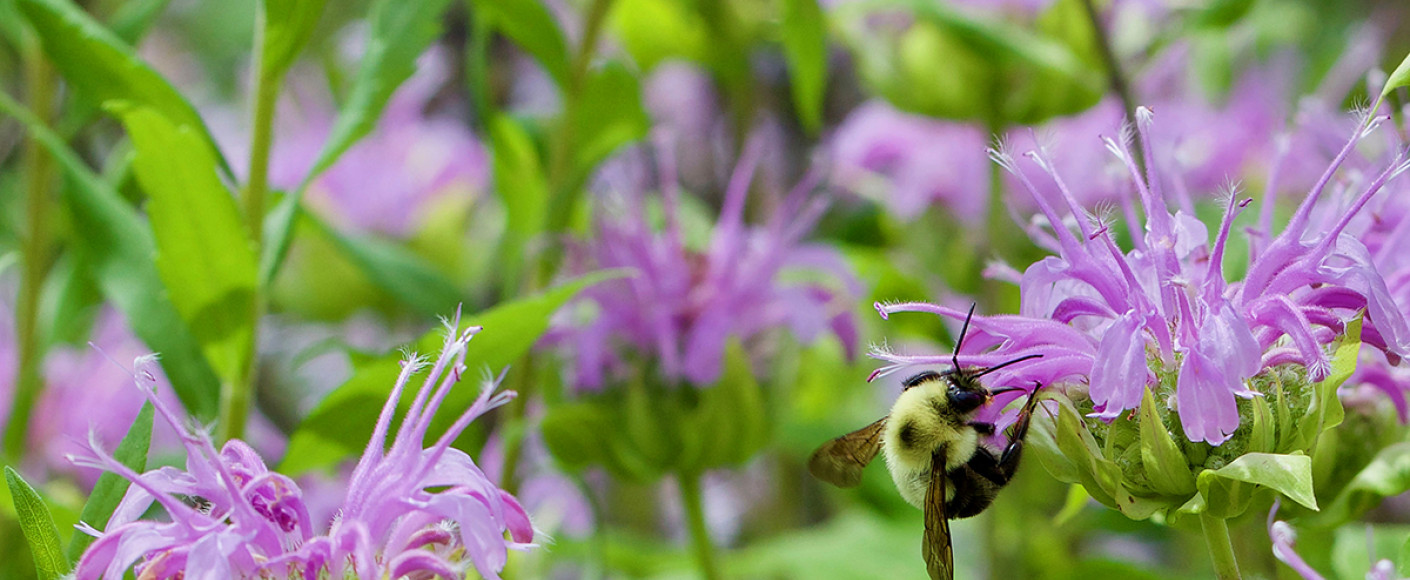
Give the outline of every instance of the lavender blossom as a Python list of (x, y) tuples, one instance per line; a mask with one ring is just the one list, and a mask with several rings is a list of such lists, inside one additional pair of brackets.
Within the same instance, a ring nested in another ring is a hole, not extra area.
[[(475, 196), (486, 189), (489, 179), (489, 158), (483, 146), (463, 123), (451, 116), (426, 113), (434, 96), (448, 78), (451, 65), (442, 53), (432, 50), (421, 57), (416, 73), (394, 93), (373, 131), (356, 144), (310, 186), (306, 202), (342, 226), (402, 238), (410, 236), (430, 217), (458, 197)], [(337, 109), (329, 99), (307, 85), (291, 85), (289, 99), (278, 110), (280, 129), (272, 151), (269, 180), (272, 187), (291, 189), (298, 186), (312, 167), (336, 121)], [(227, 110), (215, 110), (207, 115), (234, 166), (245, 167), (247, 151), (242, 114)]]
[[(637, 272), (633, 277), (595, 285), (584, 292), (586, 303), (597, 307), (596, 318), (553, 339), (566, 342), (573, 356), (574, 382), (579, 389), (596, 390), (626, 374), (628, 352), (648, 353), (662, 378), (669, 383), (685, 381), (698, 386), (710, 385), (720, 376), (726, 343), (732, 336), (747, 342), (774, 328), (787, 328), (800, 342), (810, 342), (829, 330), (851, 351), (857, 340), (849, 299), (861, 293), (859, 285), (835, 250), (801, 242), (826, 207), (823, 200), (807, 196), (816, 183), (814, 176), (806, 178), (779, 204), (766, 226), (750, 229), (743, 221), (744, 206), (760, 150), (756, 140), (744, 152), (725, 193), (723, 209), (706, 248), (698, 250), (687, 245), (678, 210), (679, 194), (669, 178), (662, 197), (666, 222), (663, 232), (651, 228), (643, 196), (627, 194), (625, 212), (600, 211), (596, 238), (578, 246), (578, 263), (601, 269), (628, 268)], [(840, 290), (817, 282), (788, 283), (786, 273), (817, 272), (845, 284)], [(675, 173), (668, 165), (661, 172), (668, 177)]]
[[(1364, 342), (1396, 357), (1410, 350), (1410, 326), (1363, 243), (1345, 233), (1347, 224), (1369, 200), (1406, 167), (1401, 156), (1369, 181), (1327, 227), (1312, 227), (1310, 220), (1340, 162), (1375, 125), (1371, 123), (1352, 137), (1280, 233), (1254, 254), (1243, 281), (1228, 281), (1223, 272), (1224, 254), (1234, 218), (1249, 202), (1231, 194), (1212, 246), (1204, 225), (1183, 210), (1170, 213), (1157, 162), (1144, 177), (1137, 168), (1126, 138), (1106, 141), (1107, 147), (1128, 171), (1147, 219), (1143, 231), (1133, 229), (1134, 250), (1118, 249), (1108, 223), (1090, 220), (1043, 148), (1027, 153), (1062, 195), (1058, 205), (1041, 193), (1007, 150), (991, 150), (992, 158), (1028, 188), (1051, 230), (1034, 229), (1035, 242), (1058, 253), (1030, 266), (1021, 276), (1022, 315), (977, 317), (961, 354), (962, 364), (989, 365), (1028, 354), (1043, 353), (1044, 359), (995, 372), (995, 382), (1019, 386), (1067, 381), (1087, 383), (1094, 417), (1108, 421), (1140, 406), (1145, 391), (1174, 376), (1174, 405), (1186, 438), (1218, 446), (1241, 425), (1235, 398), (1255, 396), (1247, 381), (1264, 370), (1291, 363), (1303, 369), (1307, 382), (1326, 379), (1331, 368), (1325, 349), (1342, 332), (1344, 321), (1365, 308)], [(880, 351), (874, 355), (889, 363), (879, 375), (922, 364), (944, 364), (949, 355), (902, 356)], [(924, 311), (960, 319), (965, 313), (929, 304), (877, 305), (883, 316), (902, 311)], [(1150, 158), (1152, 113), (1142, 108), (1136, 118)]]
[[(103, 532), (81, 524), (81, 530), (98, 538), (78, 561), (76, 579), (118, 578), (131, 568), (141, 578), (209, 578), (318, 577), (375, 579), (427, 575), (461, 579), (472, 564), (481, 576), (495, 579), (506, 563), (508, 549), (529, 549), (534, 531), (527, 516), (515, 498), (492, 484), (467, 455), (449, 445), (477, 417), (513, 398), (513, 392), (494, 393), (498, 380), (487, 380), (479, 397), (431, 447), (424, 447), (425, 434), (440, 403), (466, 370), (463, 363), (468, 343), (480, 327), (458, 332), (459, 314), (449, 325), (443, 350), (415, 397), (388, 449), (388, 430), (406, 384), (427, 362), (410, 356), (380, 414), (372, 438), (350, 478), (341, 511), (328, 529), (316, 529), (298, 484), (286, 476), (268, 470), (260, 456), (240, 440), (230, 440), (218, 452), (206, 431), (185, 427), (187, 420), (154, 394), (153, 358), (138, 358), (134, 379), (168, 424), (175, 428), (188, 452), (186, 470), (167, 467), (137, 475), (91, 441), (87, 454), (74, 458), (75, 463), (115, 471), (133, 483)], [(168, 513), (168, 522), (138, 519), (155, 501)]]

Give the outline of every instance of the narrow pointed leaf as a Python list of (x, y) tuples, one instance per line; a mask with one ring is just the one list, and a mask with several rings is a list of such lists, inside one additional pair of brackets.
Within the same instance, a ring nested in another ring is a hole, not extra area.
[(57, 528), (47, 506), (39, 495), (17, 472), (8, 466), (4, 469), (7, 482), (24, 536), (29, 545), (38, 575), (39, 580), (56, 580), (70, 571), (70, 565), (63, 553)]
[[(105, 472), (100, 476), (80, 514), (80, 520), (99, 530), (105, 529), (108, 521), (130, 485), (129, 480), (110, 472)], [(154, 410), (152, 403), (148, 402), (143, 405), (128, 432), (124, 437), (113, 454), (114, 458), (137, 473), (145, 473), (151, 438)], [(67, 547), (67, 555), (70, 561), (77, 561), (84, 551), (96, 538), (77, 531), (72, 537)]]
[(369, 236), (355, 236), (342, 233), (313, 214), (307, 214), (305, 218), (317, 227), (355, 264), (367, 275), (368, 279), (401, 303), (428, 317), (435, 317), (454, 310), (464, 299), (462, 292), (449, 280), (421, 257), (392, 242)]
[(160, 362), (176, 393), (186, 408), (197, 418), (206, 419), (215, 416), (219, 383), (187, 326), (169, 299), (152, 259), (156, 251), (151, 231), (133, 208), (124, 201), (120, 194), (90, 170), (59, 136), (0, 90), (0, 112), (15, 118), (53, 155), (70, 181), (70, 186), (63, 189), (64, 203), (75, 232), (73, 248), (91, 268), (104, 297), (122, 311), (137, 337), (152, 350), (162, 353)]
[(286, 72), (310, 38), (323, 11), (326, 0), (264, 0), (262, 3), (264, 22), (261, 56), (265, 74), (277, 79)]
[[(114, 101), (121, 101), (155, 110), (176, 124), (189, 127), (210, 151), (218, 151), (218, 147), (195, 108), (166, 80), (137, 56), (129, 44), (95, 20), (70, 0), (18, 0), (18, 5), (37, 33), (47, 56), (79, 94), (90, 102), (101, 105)], [(216, 157), (219, 165), (227, 174), (231, 173), (223, 158)]]
[(272, 281), (287, 254), (304, 192), (315, 179), (334, 164), (349, 148), (372, 130), (395, 90), (415, 71), (417, 59), (441, 32), (441, 16), (449, 0), (377, 0), (372, 7), (367, 45), (352, 88), (316, 161), (297, 189), (278, 203), (266, 219), (264, 253), (260, 258), (260, 281), (265, 287)]
[(782, 27), (782, 40), (785, 57), (789, 67), (792, 99), (802, 124), (810, 133), (815, 134), (820, 130), (822, 123), (822, 108), (826, 90), (827, 58), (826, 20), (817, 0), (785, 0)]
[(1184, 455), (1161, 421), (1151, 390), (1146, 387), (1140, 409), (1140, 420), (1141, 456), (1144, 469), (1153, 488), (1161, 494), (1182, 496), (1191, 493), (1195, 490), (1195, 481)]
[[(316, 468), (327, 467), (360, 451), (370, 436), (379, 411), (391, 390), (400, 368), (401, 352), (393, 352), (355, 365), (353, 376), (321, 401), (291, 436), (289, 446), (279, 471), (293, 477)], [(502, 304), (487, 311), (465, 317), (463, 324), (484, 326), (483, 330), (470, 342), (465, 363), (470, 373), (497, 372), (522, 357), (547, 329), (550, 317), (565, 303), (583, 289), (602, 280), (617, 276), (617, 272), (603, 272), (579, 278), (537, 295)], [(478, 394), (478, 389), (464, 384), (449, 394), (443, 404), (447, 408), (466, 408)], [(432, 351), (439, 347), (443, 334), (439, 327), (420, 338), (413, 347), (419, 352)], [(439, 421), (453, 421), (454, 415), (447, 413), (432, 422), (431, 435), (438, 433)]]
[(152, 109), (125, 107), (119, 113), (135, 147), (134, 171), (150, 199), (147, 208), (157, 246), (156, 264), (173, 304), (190, 327), (216, 373), (225, 380), (235, 380), (249, 363), (256, 277), (256, 260), (236, 202), (219, 178), (213, 153), (190, 126), (176, 124)]

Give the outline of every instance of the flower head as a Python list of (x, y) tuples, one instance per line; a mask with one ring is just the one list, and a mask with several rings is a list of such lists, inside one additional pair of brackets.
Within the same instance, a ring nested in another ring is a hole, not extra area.
[[(748, 147), (729, 184), (719, 219), (710, 234), (707, 248), (693, 248), (687, 241), (678, 208), (680, 195), (669, 178), (662, 194), (665, 228), (658, 232), (651, 225), (643, 196), (626, 194), (625, 211), (600, 211), (596, 238), (578, 246), (579, 262), (594, 268), (626, 268), (636, 271), (633, 277), (601, 283), (585, 291), (586, 302), (597, 308), (596, 318), (562, 335), (574, 354), (575, 382), (580, 389), (595, 390), (620, 377), (627, 367), (626, 352), (646, 353), (667, 383), (685, 381), (700, 386), (712, 384), (720, 375), (726, 345), (731, 336), (747, 342), (774, 328), (786, 328), (799, 340), (807, 343), (829, 330), (850, 350), (856, 343), (856, 332), (848, 304), (861, 288), (836, 251), (801, 241), (825, 209), (825, 200), (808, 197), (816, 178), (808, 177), (790, 192), (764, 227), (750, 228), (744, 222), (745, 201), (760, 153), (757, 140)], [(791, 282), (788, 275), (820, 272), (846, 285), (836, 289), (817, 281)], [(669, 176), (674, 173), (667, 162), (661, 173)]]
[[(1108, 421), (1140, 406), (1146, 389), (1158, 386), (1165, 377), (1175, 376), (1174, 405), (1186, 438), (1219, 446), (1241, 425), (1235, 398), (1255, 396), (1248, 381), (1263, 370), (1291, 363), (1299, 366), (1312, 383), (1326, 378), (1331, 368), (1325, 348), (1342, 332), (1345, 321), (1365, 309), (1364, 342), (1399, 357), (1410, 348), (1410, 327), (1363, 243), (1344, 232), (1351, 219), (1390, 180), (1406, 168), (1400, 157), (1367, 182), (1332, 221), (1314, 229), (1310, 220), (1340, 162), (1369, 130), (1357, 131), (1300, 206), (1286, 227), (1262, 247), (1256, 246), (1244, 280), (1227, 280), (1223, 265), (1234, 218), (1249, 203), (1231, 193), (1212, 244), (1204, 225), (1183, 210), (1171, 214), (1159, 174), (1159, 158), (1149, 154), (1153, 115), (1143, 108), (1136, 119), (1153, 166), (1143, 176), (1125, 139), (1106, 139), (1107, 148), (1127, 168), (1146, 219), (1144, 228), (1130, 231), (1136, 247), (1126, 252), (1118, 247), (1110, 224), (1090, 218), (1042, 148), (1026, 154), (1058, 189), (1058, 201), (1043, 195), (1008, 150), (991, 150), (993, 159), (1028, 187), (1048, 229), (1034, 228), (1035, 241), (1057, 253), (1030, 266), (1021, 276), (1022, 316), (976, 318), (973, 325), (982, 335), (965, 341), (974, 364), (989, 364), (1041, 351), (1045, 358), (998, 375), (1024, 373), (1022, 382), (1087, 382), (1093, 416)], [(891, 363), (882, 373), (912, 364), (942, 364), (941, 356), (916, 357), (880, 353), (876, 356)], [(919, 309), (957, 318), (962, 313), (925, 304), (879, 305), (882, 314)]]
[[(512, 398), (512, 392), (494, 393), (498, 381), (487, 381), (479, 398), (429, 448), (423, 444), (427, 429), (442, 400), (464, 373), (465, 348), (479, 327), (457, 332), (459, 318), (450, 322), (445, 345), (387, 448), (388, 431), (404, 387), (426, 363), (415, 356), (408, 359), (380, 415), (371, 440), (351, 476), (339, 516), (325, 529), (311, 520), (300, 487), (288, 477), (268, 470), (260, 456), (240, 440), (230, 440), (218, 452), (206, 431), (186, 427), (186, 420), (155, 395), (151, 357), (138, 359), (134, 378), (165, 420), (178, 431), (188, 454), (186, 470), (166, 467), (138, 475), (104, 452), (96, 441), (74, 463), (110, 470), (133, 482), (104, 531), (82, 529), (98, 538), (83, 555), (75, 572), (77, 579), (117, 578), (133, 567), (141, 578), (198, 578), (319, 577), (376, 579), (421, 574), (460, 579), (471, 564), (484, 577), (497, 578), (507, 559), (506, 550), (530, 548), (534, 530), (516, 499), (491, 483), (468, 455), (449, 446), (474, 418)], [(138, 519), (155, 501), (168, 513), (169, 522)]]

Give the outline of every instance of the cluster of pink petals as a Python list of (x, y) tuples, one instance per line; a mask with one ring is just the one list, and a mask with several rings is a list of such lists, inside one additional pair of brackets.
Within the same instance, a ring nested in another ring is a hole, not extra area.
[[(1322, 380), (1331, 370), (1325, 347), (1343, 332), (1344, 321), (1364, 309), (1363, 341), (1397, 358), (1410, 350), (1410, 327), (1363, 243), (1344, 232), (1351, 219), (1387, 182), (1407, 168), (1399, 156), (1341, 207), (1334, 221), (1310, 228), (1313, 211), (1343, 160), (1376, 123), (1370, 122), (1357, 130), (1276, 238), (1266, 231), (1252, 231), (1252, 257), (1243, 281), (1227, 281), (1222, 266), (1233, 219), (1249, 202), (1231, 195), (1212, 247), (1205, 226), (1185, 211), (1170, 212), (1156, 163), (1142, 176), (1126, 140), (1106, 140), (1107, 147), (1128, 171), (1146, 218), (1144, 232), (1132, 227), (1133, 251), (1121, 251), (1107, 225), (1087, 215), (1042, 148), (1027, 154), (1061, 194), (1057, 204), (1042, 194), (1007, 151), (990, 151), (994, 160), (1026, 185), (1040, 209), (1043, 227), (1029, 228), (1037, 243), (1057, 253), (1030, 266), (1021, 276), (1022, 310), (1019, 316), (976, 317), (960, 354), (965, 364), (990, 365), (1025, 355), (1041, 353), (1044, 358), (996, 372), (994, 382), (1029, 387), (1068, 380), (1086, 380), (1097, 418), (1112, 419), (1140, 405), (1146, 387), (1155, 385), (1157, 369), (1178, 369), (1175, 403), (1186, 437), (1216, 445), (1226, 441), (1240, 424), (1234, 397), (1254, 395), (1245, 382), (1264, 368), (1292, 362), (1306, 367), (1310, 380)], [(890, 363), (880, 374), (919, 364), (944, 365), (949, 355), (905, 356), (879, 352), (875, 356)], [(878, 305), (883, 315), (901, 311), (926, 311), (961, 319), (965, 313), (931, 304)], [(1137, 126), (1146, 144), (1146, 159), (1160, 159), (1150, 154), (1150, 111), (1138, 110)], [(1136, 215), (1136, 202), (1122, 199), (1125, 215)]]
[[(470, 564), (485, 578), (497, 578), (507, 559), (507, 550), (532, 547), (533, 527), (516, 499), (490, 482), (469, 456), (449, 445), (476, 417), (512, 399), (512, 392), (493, 393), (498, 381), (487, 381), (481, 395), (430, 448), (422, 443), (435, 411), (464, 372), (465, 349), (478, 326), (457, 334), (458, 315), (450, 324), (445, 346), (403, 419), (388, 449), (387, 434), (405, 385), (426, 363), (415, 357), (405, 362), (395, 387), (382, 410), (370, 442), (350, 478), (339, 515), (327, 526), (311, 520), (302, 490), (291, 478), (268, 470), (260, 456), (240, 440), (230, 440), (218, 452), (206, 432), (185, 428), (186, 419), (154, 395), (153, 358), (139, 359), (134, 377), (164, 420), (178, 430), (188, 453), (186, 470), (166, 467), (138, 474), (116, 461), (94, 442), (85, 456), (74, 458), (75, 463), (114, 471), (133, 483), (102, 533), (84, 525), (81, 530), (98, 537), (81, 558), (74, 575), (79, 579), (120, 578), (131, 568), (141, 578), (185, 580), (277, 577), (382, 579), (436, 575), (443, 578), (463, 578)], [(169, 516), (168, 522), (139, 519), (155, 501)]]
[[(760, 154), (759, 141), (750, 142), (729, 183), (720, 217), (703, 252), (687, 247), (677, 213), (678, 193), (670, 182), (663, 191), (665, 228), (659, 233), (651, 225), (641, 196), (628, 197), (626, 212), (601, 212), (595, 237), (580, 249), (583, 261), (598, 269), (628, 268), (634, 275), (592, 286), (583, 295), (599, 308), (595, 319), (562, 335), (572, 352), (575, 384), (581, 389), (596, 390), (623, 374), (629, 364), (618, 349), (650, 354), (662, 378), (674, 384), (683, 380), (698, 386), (710, 385), (721, 375), (726, 344), (731, 337), (746, 341), (774, 328), (787, 328), (800, 342), (810, 342), (830, 329), (851, 352), (857, 340), (850, 304), (862, 289), (839, 254), (828, 246), (801, 243), (825, 209), (825, 200), (808, 196), (817, 179), (811, 175), (787, 194), (764, 227), (750, 228), (743, 221), (746, 198)], [(780, 275), (789, 272), (812, 271), (843, 283), (840, 289), (817, 282), (787, 282)], [(669, 176), (675, 173), (668, 167), (661, 172)]]

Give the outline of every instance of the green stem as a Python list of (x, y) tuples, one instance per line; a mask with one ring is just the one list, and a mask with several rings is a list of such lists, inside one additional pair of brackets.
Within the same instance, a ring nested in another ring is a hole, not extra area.
[(1241, 578), (1226, 521), (1222, 518), (1211, 516), (1207, 511), (1200, 514), (1200, 519), (1208, 549), (1212, 559), (1216, 575), (1219, 580), (1237, 580)]
[(701, 476), (697, 474), (679, 474), (677, 478), (689, 530), (690, 538), (697, 562), (703, 578), (707, 580), (718, 580), (722, 577), (719, 570), (714, 546), (710, 539), (705, 520), (701, 487)]
[[(1083, 0), (1083, 6), (1092, 28), (1094, 37), (1107, 73), (1111, 87), (1121, 101), (1126, 118), (1135, 123), (1136, 102), (1132, 90), (1112, 47), (1108, 34), (1101, 21), (1093, 0)], [(1138, 131), (1135, 135), (1136, 142), (1132, 148), (1136, 163), (1144, 174), (1145, 169), (1144, 150), (1140, 142), (1142, 138)]]
[[(259, 257), (262, 253), (263, 224), (268, 186), (268, 171), (273, 139), (273, 124), (282, 75), (266, 68), (262, 52), (265, 18), (262, 9), (255, 21), (254, 86), (255, 101), (253, 110), (249, 173), (241, 200), (254, 254)], [(219, 415), (220, 439), (225, 440), (242, 437), (254, 390), (257, 365), (257, 339), (260, 319), (265, 309), (265, 290), (257, 286), (252, 301), (249, 337), (244, 349), (244, 364), (235, 379), (222, 384)]]
[[(43, 282), (49, 266), (50, 243), (48, 227), (54, 172), (53, 161), (35, 137), (31, 135), (24, 147), (24, 174), (27, 193), (26, 208), (26, 235), (22, 243), (22, 278), (17, 298), (15, 317), (18, 365), (15, 392), (10, 421), (4, 436), (4, 450), (12, 461), (18, 462), (24, 453), (26, 436), (31, 412), (43, 388), (41, 368), (43, 355), (39, 326), (39, 305)], [(55, 78), (36, 39), (31, 36), (26, 41), (23, 50), (27, 102), (36, 117), (47, 123), (54, 117)]]

